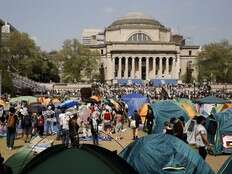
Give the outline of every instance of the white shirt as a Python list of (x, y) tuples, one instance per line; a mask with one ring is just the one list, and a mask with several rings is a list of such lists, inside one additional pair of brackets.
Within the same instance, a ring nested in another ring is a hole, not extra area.
[(196, 134), (195, 135), (196, 139), (196, 143), (197, 147), (202, 147), (206, 146), (203, 141), (202, 136), (201, 138), (201, 133), (203, 135), (207, 135), (207, 132), (204, 126), (200, 124), (198, 124), (196, 128)]
[(69, 130), (69, 124), (68, 124), (70, 117), (64, 113), (60, 113), (62, 114), (59, 114), (60, 125), (62, 126), (62, 129)]

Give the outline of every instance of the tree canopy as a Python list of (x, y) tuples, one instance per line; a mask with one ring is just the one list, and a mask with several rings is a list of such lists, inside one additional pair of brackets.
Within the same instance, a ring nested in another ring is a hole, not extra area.
[(40, 82), (47, 82), (52, 81), (59, 82), (58, 69), (54, 63), (46, 58), (46, 54), (42, 53), (40, 49), (36, 45), (34, 41), (30, 38), (28, 34), (24, 33), (16, 32), (12, 32), (8, 34), (7, 40), (4, 40), (1, 45), (0, 56), (1, 57), (0, 62), (0, 68), (3, 72), (3, 92), (11, 92), (8, 90), (12, 88), (9, 72), (14, 72), (27, 77), (33, 80)]
[(99, 52), (90, 50), (90, 49), (79, 43), (80, 42), (76, 39), (71, 39), (73, 40), (68, 40), (64, 41), (63, 47), (58, 54), (60, 55), (56, 57), (63, 62), (63, 73), (62, 77), (65, 82), (74, 82), (82, 80), (86, 78), (93, 80), (99, 73), (98, 71), (98, 67), (100, 56)]
[(214, 81), (218, 83), (227, 83), (232, 82), (232, 45), (227, 41), (223, 41), (221, 42), (211, 43), (206, 45), (203, 47), (203, 51), (199, 54), (199, 60), (198, 64), (199, 68), (199, 79), (206, 79), (210, 81)]

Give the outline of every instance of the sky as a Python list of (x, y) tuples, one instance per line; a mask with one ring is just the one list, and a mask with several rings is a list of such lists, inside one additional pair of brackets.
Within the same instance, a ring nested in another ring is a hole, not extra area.
[(172, 29), (174, 33), (182, 34), (186, 38), (188, 43), (204, 45), (210, 42), (220, 41), (226, 39), (232, 42), (232, 0), (0, 0), (0, 18), (9, 22), (20, 31), (28, 33), (36, 42), (40, 46), (42, 50), (49, 51), (56, 50), (61, 48), (64, 40), (76, 38), (80, 40), (83, 29), (88, 28), (98, 28), (103, 29), (108, 26), (114, 21), (120, 17), (124, 16), (129, 12), (141, 12), (148, 16), (150, 16), (159, 21), (164, 25)]

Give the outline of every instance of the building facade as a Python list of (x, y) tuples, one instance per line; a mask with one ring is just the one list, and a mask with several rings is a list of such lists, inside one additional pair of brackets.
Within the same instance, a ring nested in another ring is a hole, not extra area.
[[(197, 77), (197, 70), (194, 65), (197, 61), (197, 57), (200, 46), (186, 45), (183, 37), (179, 35), (173, 35), (170, 29), (166, 27), (156, 20), (141, 13), (127, 13), (129, 14), (115, 21), (109, 26), (105, 28), (103, 37), (104, 42), (97, 44), (84, 44), (88, 46), (92, 49), (98, 49), (101, 55), (101, 62), (104, 68), (105, 78), (106, 82), (111, 83), (119, 83), (123, 84), (134, 83), (141, 83), (145, 80), (157, 85), (164, 83), (174, 84), (184, 76), (190, 67), (192, 75)], [(101, 31), (95, 35), (101, 35)]]

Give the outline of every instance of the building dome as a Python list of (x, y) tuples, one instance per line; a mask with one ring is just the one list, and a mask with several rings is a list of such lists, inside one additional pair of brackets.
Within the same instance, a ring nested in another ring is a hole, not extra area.
[(107, 29), (108, 30), (115, 30), (124, 28), (141, 29), (152, 29), (157, 28), (165, 30), (169, 30), (158, 21), (139, 12), (130, 12), (125, 16), (120, 18), (112, 23)]

